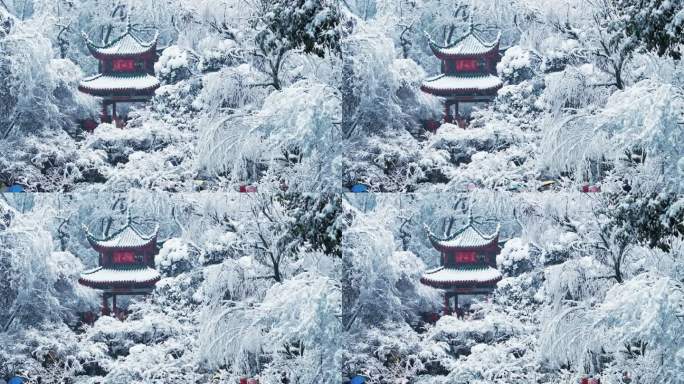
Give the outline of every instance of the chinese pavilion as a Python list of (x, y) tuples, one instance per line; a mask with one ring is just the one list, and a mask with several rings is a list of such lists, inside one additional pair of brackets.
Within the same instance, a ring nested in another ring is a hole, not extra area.
[(445, 46), (440, 46), (429, 38), (429, 44), (432, 51), (441, 61), (441, 74), (425, 80), (421, 86), (422, 91), (445, 99), (445, 112), (444, 121), (449, 122), (457, 120), (460, 126), (465, 127), (465, 121), (459, 111), (459, 103), (463, 104), (465, 116), (469, 115), (469, 109), (465, 111), (465, 107), (471, 107), (477, 103), (491, 102), (496, 97), (498, 89), (502, 88), (502, 81), (497, 77), (496, 66), (500, 59), (499, 46), (500, 32), (494, 41), (486, 41), (473, 27), (472, 19), (467, 33), (459, 39)]
[(132, 103), (149, 101), (154, 95), (155, 90), (161, 85), (154, 75), (154, 64), (157, 59), (157, 48), (158, 31), (150, 41), (145, 41), (132, 31), (130, 19), (125, 33), (107, 44), (99, 45), (92, 42), (84, 32), (83, 35), (90, 53), (99, 60), (99, 73), (80, 82), (78, 89), (82, 92), (102, 98), (102, 122), (108, 122), (117, 121), (117, 103)]
[(430, 241), (435, 249), (441, 253), (441, 266), (425, 272), (419, 281), (424, 284), (444, 291), (444, 311), (447, 315), (452, 312), (451, 299), (454, 298), (453, 309), (459, 310), (458, 295), (485, 295), (493, 292), (498, 281), (502, 280), (502, 275), (496, 268), (496, 257), (500, 251), (498, 244), (499, 232), (499, 225), (493, 234), (487, 235), (474, 226), (471, 215), (466, 226), (445, 238), (437, 236), (426, 227)]
[(145, 295), (151, 293), (156, 283), (160, 278), (160, 274), (154, 267), (154, 258), (157, 253), (157, 241), (158, 225), (151, 234), (144, 234), (133, 225), (130, 214), (127, 223), (123, 228), (104, 238), (99, 238), (91, 234), (84, 225), (84, 229), (89, 243), (99, 254), (99, 267), (82, 273), (79, 279), (79, 284), (103, 291), (102, 302), (102, 315), (110, 314), (109, 303), (109, 298), (112, 297), (112, 308), (115, 314), (118, 313), (116, 299), (118, 295)]

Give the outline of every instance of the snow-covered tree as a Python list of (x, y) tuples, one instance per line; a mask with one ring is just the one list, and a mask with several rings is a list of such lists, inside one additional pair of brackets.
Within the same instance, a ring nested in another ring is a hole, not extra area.
[(624, 28), (623, 33), (645, 44), (646, 49), (653, 50), (660, 56), (668, 55), (676, 59), (680, 59), (682, 54), (681, 46), (684, 41), (681, 37), (684, 33), (684, 5), (679, 1), (668, 1), (656, 0), (650, 1), (618, 0), (616, 5), (619, 15), (624, 21)]

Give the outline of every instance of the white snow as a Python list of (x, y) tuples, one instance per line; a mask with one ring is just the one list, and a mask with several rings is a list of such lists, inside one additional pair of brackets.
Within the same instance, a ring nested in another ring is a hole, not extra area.
[(501, 87), (503, 84), (499, 78), (490, 74), (484, 75), (456, 77), (458, 76), (450, 76), (442, 74), (432, 78), (427, 79), (422, 85), (430, 89), (449, 91), (447, 90), (489, 90)]
[(530, 256), (529, 251), (529, 244), (520, 238), (515, 238), (507, 241), (504, 247), (496, 258), (497, 266), (504, 268), (512, 268), (515, 264), (525, 260), (529, 260)]
[(86, 89), (99, 90), (134, 90), (141, 91), (148, 90), (159, 87), (160, 84), (157, 78), (148, 74), (132, 76), (117, 76), (98, 74), (81, 81), (80, 85)]
[(108, 55), (115, 55), (122, 56), (142, 54), (150, 50), (150, 47), (156, 43), (158, 35), (155, 32), (153, 39), (148, 42), (145, 42), (128, 32), (112, 44), (101, 48), (97, 46), (96, 50), (100, 53)]
[(157, 266), (168, 267), (175, 263), (185, 260), (189, 260), (190, 254), (188, 244), (180, 238), (173, 238), (165, 241), (163, 247), (155, 258), (155, 262)]
[(485, 267), (468, 269), (460, 269), (440, 267), (427, 271), (423, 274), (423, 278), (429, 281), (437, 283), (462, 282), (475, 282), (479, 283), (492, 282), (502, 278), (502, 274), (496, 269), (486, 265)]
[(437, 240), (437, 243), (444, 247), (454, 248), (461, 247), (475, 247), (489, 245), (498, 234), (498, 229), (492, 234), (486, 235), (469, 223), (466, 227), (459, 231), (451, 238), (444, 240)]
[(128, 225), (118, 233), (107, 239), (98, 239), (97, 237), (93, 236), (92, 240), (99, 246), (107, 248), (120, 248), (139, 247), (147, 245), (156, 235), (159, 227), (155, 227), (151, 234), (147, 235), (142, 233), (131, 225)]
[(166, 75), (172, 71), (180, 68), (187, 67), (189, 63), (188, 55), (187, 51), (183, 50), (179, 47), (174, 45), (169, 47), (164, 50), (161, 56), (154, 66), (155, 72), (164, 75)]
[(450, 46), (444, 47), (436, 47), (439, 52), (445, 55), (472, 55), (490, 52), (499, 41), (499, 35), (493, 42), (485, 42), (482, 37), (481, 38), (477, 32), (471, 32), (460, 40)]
[(133, 269), (116, 269), (97, 267), (97, 268), (83, 272), (80, 277), (92, 283), (128, 282), (137, 283), (145, 283), (157, 280), (161, 277), (158, 271), (149, 267), (144, 267)]

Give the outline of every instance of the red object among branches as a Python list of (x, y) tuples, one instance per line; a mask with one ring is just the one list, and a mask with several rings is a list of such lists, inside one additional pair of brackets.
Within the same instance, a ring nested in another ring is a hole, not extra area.
[(595, 185), (583, 184), (581, 188), (581, 192), (586, 193), (596, 193), (601, 192), (601, 188), (599, 185)]
[(257, 192), (257, 188), (256, 186), (246, 185), (240, 185), (238, 191), (241, 193), (252, 193)]
[(435, 133), (441, 125), (438, 121), (431, 119), (428, 120), (424, 121), (423, 125), (425, 130)]
[(240, 378), (239, 380), (239, 384), (259, 384), (259, 383), (258, 379), (252, 378)]
[(96, 121), (92, 119), (86, 119), (81, 122), (81, 125), (82, 129), (88, 132), (92, 133), (98, 125)]

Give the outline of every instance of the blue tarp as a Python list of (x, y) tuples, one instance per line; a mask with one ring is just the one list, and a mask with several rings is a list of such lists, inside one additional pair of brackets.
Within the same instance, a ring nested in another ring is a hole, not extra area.
[(351, 192), (358, 193), (368, 192), (368, 186), (364, 184), (356, 184), (351, 187)]
[(24, 188), (22, 186), (18, 185), (15, 184), (7, 188), (6, 192), (14, 193), (25, 192)]
[(20, 377), (15, 376), (15, 377), (10, 378), (10, 381), (9, 379), (8, 384), (23, 384), (25, 383), (25, 379)]
[(365, 384), (366, 382), (366, 378), (362, 376), (355, 376), (351, 379), (350, 384)]

